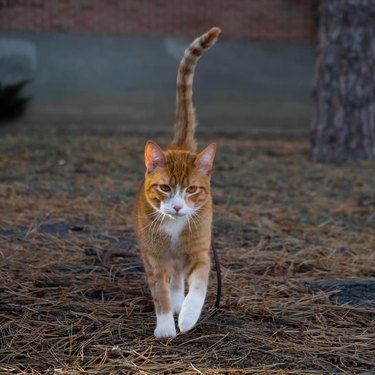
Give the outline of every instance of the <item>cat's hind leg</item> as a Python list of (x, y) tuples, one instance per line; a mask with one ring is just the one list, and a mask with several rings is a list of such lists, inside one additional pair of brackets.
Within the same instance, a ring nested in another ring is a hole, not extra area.
[(184, 276), (182, 265), (179, 261), (176, 261), (171, 264), (170, 293), (171, 299), (172, 304), (173, 312), (177, 314), (180, 313), (183, 302), (185, 297)]
[(189, 291), (183, 302), (178, 321), (179, 327), (181, 332), (185, 332), (194, 327), (200, 316), (207, 292), (208, 276), (209, 276), (210, 264), (209, 256), (207, 251), (203, 251), (198, 253), (192, 254), (190, 263), (187, 268), (186, 271), (189, 287)]

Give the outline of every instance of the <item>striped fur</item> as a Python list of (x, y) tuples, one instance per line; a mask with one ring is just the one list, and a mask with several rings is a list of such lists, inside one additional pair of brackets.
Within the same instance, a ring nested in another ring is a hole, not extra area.
[[(197, 154), (194, 136), (195, 116), (192, 101), (192, 86), (194, 70), (199, 57), (215, 42), (220, 32), (219, 28), (212, 28), (209, 32), (194, 41), (186, 51), (179, 68), (177, 86), (177, 116), (175, 138), (171, 146), (164, 150), (152, 141), (148, 141), (145, 148), (145, 157), (146, 171), (145, 178), (137, 194), (135, 209), (135, 229), (145, 267), (147, 279), (154, 303), (157, 321), (154, 334), (157, 338), (172, 337), (176, 335), (173, 313), (179, 314), (178, 323), (181, 332), (185, 332), (193, 328), (199, 318), (206, 296), (210, 264), (209, 252), (211, 243), (212, 201), (210, 186), (211, 171), (216, 151), (216, 144), (211, 144)], [(185, 297), (185, 280), (189, 286), (189, 291)]]
[(196, 124), (196, 117), (192, 99), (193, 90), (192, 90), (194, 74), (197, 63), (202, 54), (213, 45), (214, 45), (221, 31), (216, 26), (204, 34), (193, 41), (185, 51), (178, 70), (176, 94), (176, 115), (175, 136), (172, 145), (181, 148), (193, 151), (195, 151), (197, 146), (194, 136)]

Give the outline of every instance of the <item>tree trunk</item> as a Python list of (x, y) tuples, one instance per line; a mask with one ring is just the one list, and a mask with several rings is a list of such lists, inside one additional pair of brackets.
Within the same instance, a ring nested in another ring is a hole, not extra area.
[(317, 161), (332, 162), (341, 161), (349, 159), (370, 159), (375, 157), (375, 0), (321, 0), (319, 10), (320, 20), (318, 54), (316, 66), (314, 95), (315, 103), (315, 112), (313, 121), (311, 138), (312, 146), (312, 158)]

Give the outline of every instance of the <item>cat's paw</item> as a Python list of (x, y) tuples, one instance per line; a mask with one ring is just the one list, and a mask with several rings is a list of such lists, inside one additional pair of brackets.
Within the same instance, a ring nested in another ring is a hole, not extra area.
[(157, 315), (157, 325), (154, 331), (154, 336), (157, 338), (166, 338), (175, 337), (176, 335), (176, 330), (172, 312), (167, 314), (165, 314)]
[(199, 317), (199, 315), (197, 316), (193, 316), (196, 314), (192, 314), (190, 315), (186, 315), (180, 318), (179, 319), (179, 328), (181, 332), (186, 332), (193, 328), (195, 325)]
[(154, 331), (154, 334), (155, 338), (161, 339), (162, 338), (171, 338), (176, 336), (176, 329), (174, 325), (173, 327), (167, 326), (169, 327), (165, 326), (166, 327), (157, 326)]
[(183, 303), (178, 322), (180, 331), (182, 332), (186, 332), (193, 328), (198, 320), (203, 306), (204, 300), (204, 296), (198, 293), (189, 293), (186, 297)]

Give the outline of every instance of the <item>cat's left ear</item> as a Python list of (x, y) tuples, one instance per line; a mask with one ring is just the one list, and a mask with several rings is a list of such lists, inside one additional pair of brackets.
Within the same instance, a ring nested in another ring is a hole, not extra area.
[(195, 165), (201, 172), (207, 175), (209, 175), (212, 169), (215, 156), (216, 152), (216, 145), (217, 144), (213, 143), (208, 146), (196, 156)]
[(149, 140), (146, 144), (145, 149), (145, 162), (148, 173), (152, 171), (158, 167), (164, 167), (165, 165), (165, 156), (163, 150), (154, 142)]

